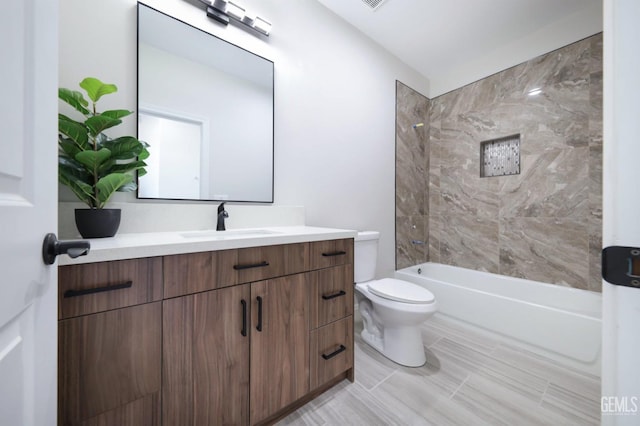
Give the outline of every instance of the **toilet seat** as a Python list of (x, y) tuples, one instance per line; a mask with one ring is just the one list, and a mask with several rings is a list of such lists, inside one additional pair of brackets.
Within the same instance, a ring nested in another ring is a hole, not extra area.
[(391, 278), (386, 278), (374, 281), (368, 283), (368, 289), (373, 294), (386, 299), (405, 303), (420, 304), (424, 304), (433, 303), (435, 299), (433, 294), (428, 290), (415, 284), (400, 280)]

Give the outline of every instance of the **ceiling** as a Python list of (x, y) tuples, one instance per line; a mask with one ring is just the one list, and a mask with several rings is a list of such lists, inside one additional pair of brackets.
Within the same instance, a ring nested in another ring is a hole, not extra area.
[[(449, 75), (458, 73), (463, 80), (464, 68), (475, 67), (475, 74), (456, 84), (465, 84), (559, 47), (601, 31), (602, 27), (602, 0), (385, 0), (375, 11), (362, 0), (317, 0), (322, 4), (375, 41), (432, 82), (432, 91), (437, 85), (436, 91), (446, 91), (447, 86), (455, 83), (446, 81)], [(481, 62), (495, 56), (491, 66), (498, 69), (485, 69), (481, 71), (476, 68), (488, 68)]]

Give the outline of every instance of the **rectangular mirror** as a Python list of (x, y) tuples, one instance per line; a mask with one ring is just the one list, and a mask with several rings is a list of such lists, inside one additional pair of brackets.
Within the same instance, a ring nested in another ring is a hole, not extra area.
[(148, 173), (138, 178), (138, 198), (156, 199), (262, 202), (273, 203), (273, 123), (274, 63), (147, 6), (138, 3), (138, 138), (149, 143)]

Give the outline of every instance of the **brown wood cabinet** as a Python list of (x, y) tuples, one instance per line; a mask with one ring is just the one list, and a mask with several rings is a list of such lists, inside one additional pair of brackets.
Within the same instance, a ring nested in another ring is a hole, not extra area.
[(237, 286), (170, 299), (163, 302), (163, 425), (247, 425), (249, 402), (249, 311), (250, 293), (249, 284)]
[(309, 315), (307, 290), (308, 274), (298, 274), (270, 280), (258, 282), (251, 285), (252, 314), (251, 343), (250, 423), (255, 425), (307, 394), (309, 390)]
[(353, 239), (335, 240), (195, 253), (60, 267), (59, 350), (59, 424), (142, 426), (270, 424), (343, 378), (353, 379)]
[[(59, 392), (58, 417), (60, 425), (100, 424), (110, 418), (119, 420), (117, 425), (159, 425), (161, 332), (161, 301), (59, 321)], [(147, 413), (140, 423), (140, 413)]]

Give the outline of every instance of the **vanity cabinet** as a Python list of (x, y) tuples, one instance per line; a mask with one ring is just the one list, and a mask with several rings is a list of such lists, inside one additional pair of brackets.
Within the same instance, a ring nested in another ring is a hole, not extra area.
[(252, 315), (251, 340), (250, 424), (256, 424), (309, 393), (309, 315), (307, 291), (309, 274), (297, 274), (289, 276), (258, 282), (251, 285)]
[(162, 314), (161, 299), (162, 278), (161, 259), (152, 258), (59, 267), (58, 383), (58, 425), (132, 425), (154, 426), (160, 424), (160, 414)]
[(60, 267), (59, 350), (59, 424), (106, 425), (241, 425), (270, 424), (344, 378), (353, 379), (353, 239), (345, 239), (204, 252)]
[(163, 390), (163, 425), (201, 425), (228, 424), (243, 425), (248, 423), (249, 395), (249, 365), (250, 347), (249, 320), (250, 286), (247, 284), (170, 299), (163, 302)]

